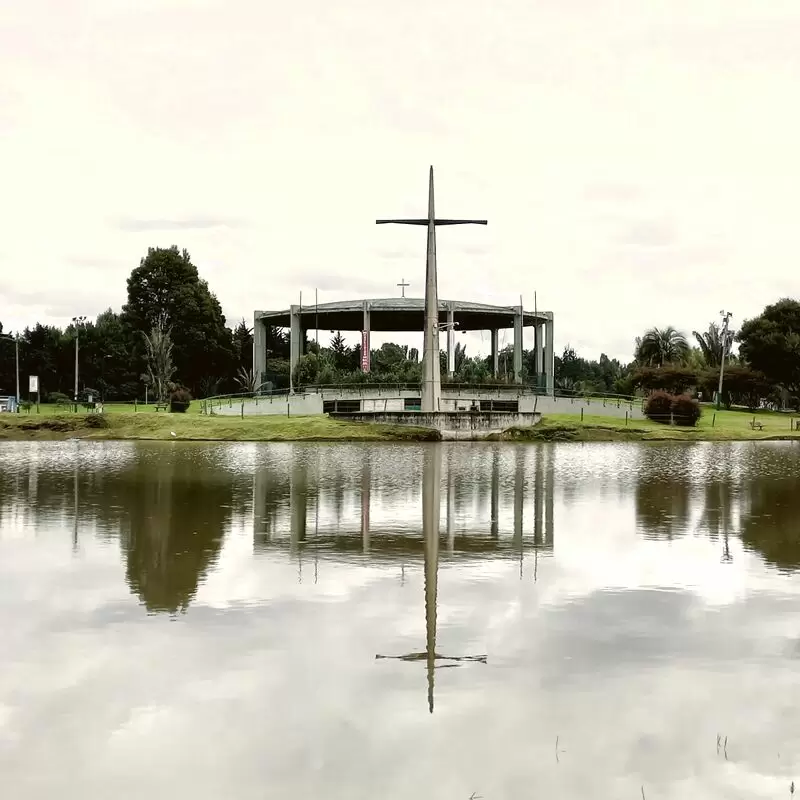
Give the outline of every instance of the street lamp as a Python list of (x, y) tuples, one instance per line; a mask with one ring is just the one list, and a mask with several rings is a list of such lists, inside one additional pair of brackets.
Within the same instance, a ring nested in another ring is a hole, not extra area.
[(727, 312), (723, 310), (720, 314), (723, 320), (720, 336), (721, 342), (721, 358), (719, 382), (718, 387), (716, 409), (720, 411), (723, 383), (724, 369), (725, 359), (729, 341), (729, 335), (728, 331), (729, 321), (732, 316), (732, 312)]
[(76, 335), (75, 340), (75, 375), (74, 396), (74, 400), (77, 405), (78, 400), (79, 386), (79, 334), (80, 326), (86, 322), (87, 318), (86, 316), (78, 316), (71, 318), (75, 328)]
[(16, 405), (19, 409), (20, 399), (20, 376), (19, 353), (19, 333), (17, 333), (13, 336), (10, 334), (0, 334), (4, 338), (13, 339), (15, 343), (15, 356), (16, 378)]

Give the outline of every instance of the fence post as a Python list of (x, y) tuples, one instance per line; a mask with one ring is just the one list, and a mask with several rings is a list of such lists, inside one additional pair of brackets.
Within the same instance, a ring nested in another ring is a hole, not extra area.
[(583, 422), (584, 418), (584, 409), (585, 408), (581, 407), (581, 422)]
[(626, 411), (625, 414), (625, 422), (626, 428), (628, 425), (628, 411)]
[(242, 400), (241, 405), (241, 417), (243, 420), (244, 414), (244, 400)]
[(712, 417), (712, 429), (715, 425), (716, 414), (714, 413)]

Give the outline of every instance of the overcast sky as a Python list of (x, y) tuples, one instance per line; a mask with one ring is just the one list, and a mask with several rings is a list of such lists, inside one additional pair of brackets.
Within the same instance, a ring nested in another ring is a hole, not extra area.
[[(556, 351), (569, 342), (583, 355), (630, 358), (634, 337), (650, 324), (704, 329), (725, 307), (736, 325), (782, 295), (795, 294), (798, 243), (800, 16), (798, 0), (618, 0), (491, 0), (405, 0), (401, 3), (331, 0), (29, 0), (0, 3), (0, 318), (6, 330), (42, 322), (64, 325), (75, 314), (92, 315), (125, 301), (125, 279), (149, 246), (186, 246), (231, 321), (315, 295), (322, 301), (395, 296), (401, 277), (412, 283), (408, 294), (422, 296), (425, 236), (421, 229), (374, 225), (375, 217), (425, 214), (428, 165), (436, 167), (438, 214), (488, 218), (490, 226), (439, 230), (440, 298), (532, 305), (555, 312)], [(488, 337), (477, 337), (467, 349), (488, 351)]]

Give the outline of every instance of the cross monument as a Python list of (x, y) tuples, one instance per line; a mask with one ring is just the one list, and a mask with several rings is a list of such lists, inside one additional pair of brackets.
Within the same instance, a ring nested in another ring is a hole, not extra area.
[(422, 364), (423, 372), (421, 411), (436, 412), (440, 411), (441, 391), (441, 384), (439, 354), (438, 284), (436, 254), (436, 226), (445, 225), (474, 224), (486, 225), (488, 220), (463, 219), (439, 219), (435, 218), (433, 166), (429, 173), (429, 201), (427, 218), (399, 219), (377, 219), (376, 224), (399, 224), (427, 226), (427, 246), (426, 269), (423, 354)]
[(411, 285), (405, 281), (404, 278), (401, 278), (401, 282), (396, 285), (401, 288), (402, 295), (401, 293), (402, 298), (405, 298), (405, 288)]

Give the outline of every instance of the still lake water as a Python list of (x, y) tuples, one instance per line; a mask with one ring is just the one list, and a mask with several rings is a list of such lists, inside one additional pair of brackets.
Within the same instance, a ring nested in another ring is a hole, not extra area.
[(10, 798), (169, 798), (343, 798), (641, 798), (749, 798), (789, 797), (790, 781), (800, 782), (800, 446), (794, 443), (604, 444), (301, 445), (61, 442), (0, 444), (0, 795)]

